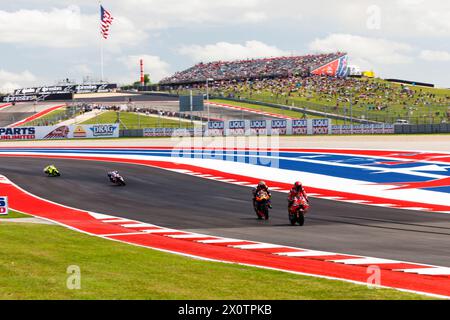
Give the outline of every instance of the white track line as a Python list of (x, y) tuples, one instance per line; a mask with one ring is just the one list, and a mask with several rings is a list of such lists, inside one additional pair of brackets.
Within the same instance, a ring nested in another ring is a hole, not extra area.
[(408, 273), (415, 273), (423, 275), (450, 275), (450, 268), (446, 267), (432, 267), (428, 268), (424, 268), (408, 269), (396, 269), (393, 271), (402, 271)]
[(241, 249), (261, 249), (278, 248), (282, 248), (286, 247), (281, 245), (262, 243), (258, 243), (260, 244), (255, 244), (237, 245), (230, 245), (230, 247)]
[(345, 264), (352, 265), (373, 264), (382, 264), (395, 263), (399, 263), (398, 261), (394, 260), (378, 258), (362, 257), (364, 258), (358, 258), (335, 260), (326, 260), (329, 261)]
[(283, 252), (275, 253), (276, 255), (292, 257), (297, 257), (316, 256), (327, 256), (338, 255), (335, 253), (320, 251), (316, 251), (310, 250), (312, 251), (301, 251), (287, 252)]

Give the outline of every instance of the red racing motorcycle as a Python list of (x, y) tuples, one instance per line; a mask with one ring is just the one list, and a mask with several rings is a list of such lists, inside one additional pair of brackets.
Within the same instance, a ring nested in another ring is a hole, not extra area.
[(289, 210), (289, 218), (291, 225), (296, 225), (297, 223), (301, 226), (304, 226), (305, 216), (309, 208), (309, 205), (307, 201), (304, 197), (295, 197), (291, 206)]

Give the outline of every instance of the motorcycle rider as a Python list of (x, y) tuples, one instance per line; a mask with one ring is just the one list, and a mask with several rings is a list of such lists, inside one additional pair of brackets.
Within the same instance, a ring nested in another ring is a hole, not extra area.
[(120, 176), (118, 171), (110, 171), (112, 172), (108, 172), (107, 174), (111, 182), (115, 183), (117, 178)]
[(267, 193), (269, 196), (268, 204), (269, 208), (272, 208), (271, 201), (271, 193), (268, 188), (268, 187), (264, 181), (260, 181), (256, 187), (252, 190), (253, 196), (253, 205), (256, 212), (257, 203), (256, 198), (258, 192), (263, 191), (267, 192)]
[(294, 183), (294, 184), (288, 195), (288, 212), (290, 212), (290, 210), (295, 198), (298, 197), (304, 197), (308, 204), (309, 204), (309, 201), (308, 196), (303, 186), (302, 182), (298, 181)]
[(53, 175), (56, 171), (57, 173), (57, 168), (53, 165), (55, 164), (53, 164), (46, 166), (44, 169), (44, 173), (49, 175)]

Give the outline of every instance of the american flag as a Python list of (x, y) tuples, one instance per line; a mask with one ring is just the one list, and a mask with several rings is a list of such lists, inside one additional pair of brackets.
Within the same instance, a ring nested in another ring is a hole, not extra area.
[(104, 39), (107, 39), (109, 34), (109, 28), (112, 23), (113, 19), (113, 18), (109, 12), (102, 7), (104, 6), (100, 6), (101, 16), (100, 15), (101, 21), (101, 33)]

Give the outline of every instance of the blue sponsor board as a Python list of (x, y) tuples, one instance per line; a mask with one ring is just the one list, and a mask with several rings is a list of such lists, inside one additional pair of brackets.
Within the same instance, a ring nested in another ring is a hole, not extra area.
[(307, 120), (303, 119), (299, 120), (292, 120), (292, 134), (305, 135), (307, 134), (307, 130), (308, 124)]
[(117, 125), (94, 125), (89, 128), (92, 132), (92, 135), (95, 137), (112, 137), (114, 136), (117, 129), (118, 129)]
[(211, 136), (223, 136), (224, 134), (225, 125), (224, 121), (212, 121), (208, 122), (208, 135)]
[(245, 121), (243, 120), (230, 120), (228, 123), (228, 134), (231, 135), (245, 135)]
[(312, 133), (315, 134), (329, 134), (329, 119), (313, 119), (312, 122)]
[(253, 134), (267, 134), (267, 124), (266, 120), (251, 120), (250, 123), (250, 133)]
[(287, 120), (280, 119), (276, 119), (271, 121), (271, 134), (279, 134), (283, 135), (287, 134)]

